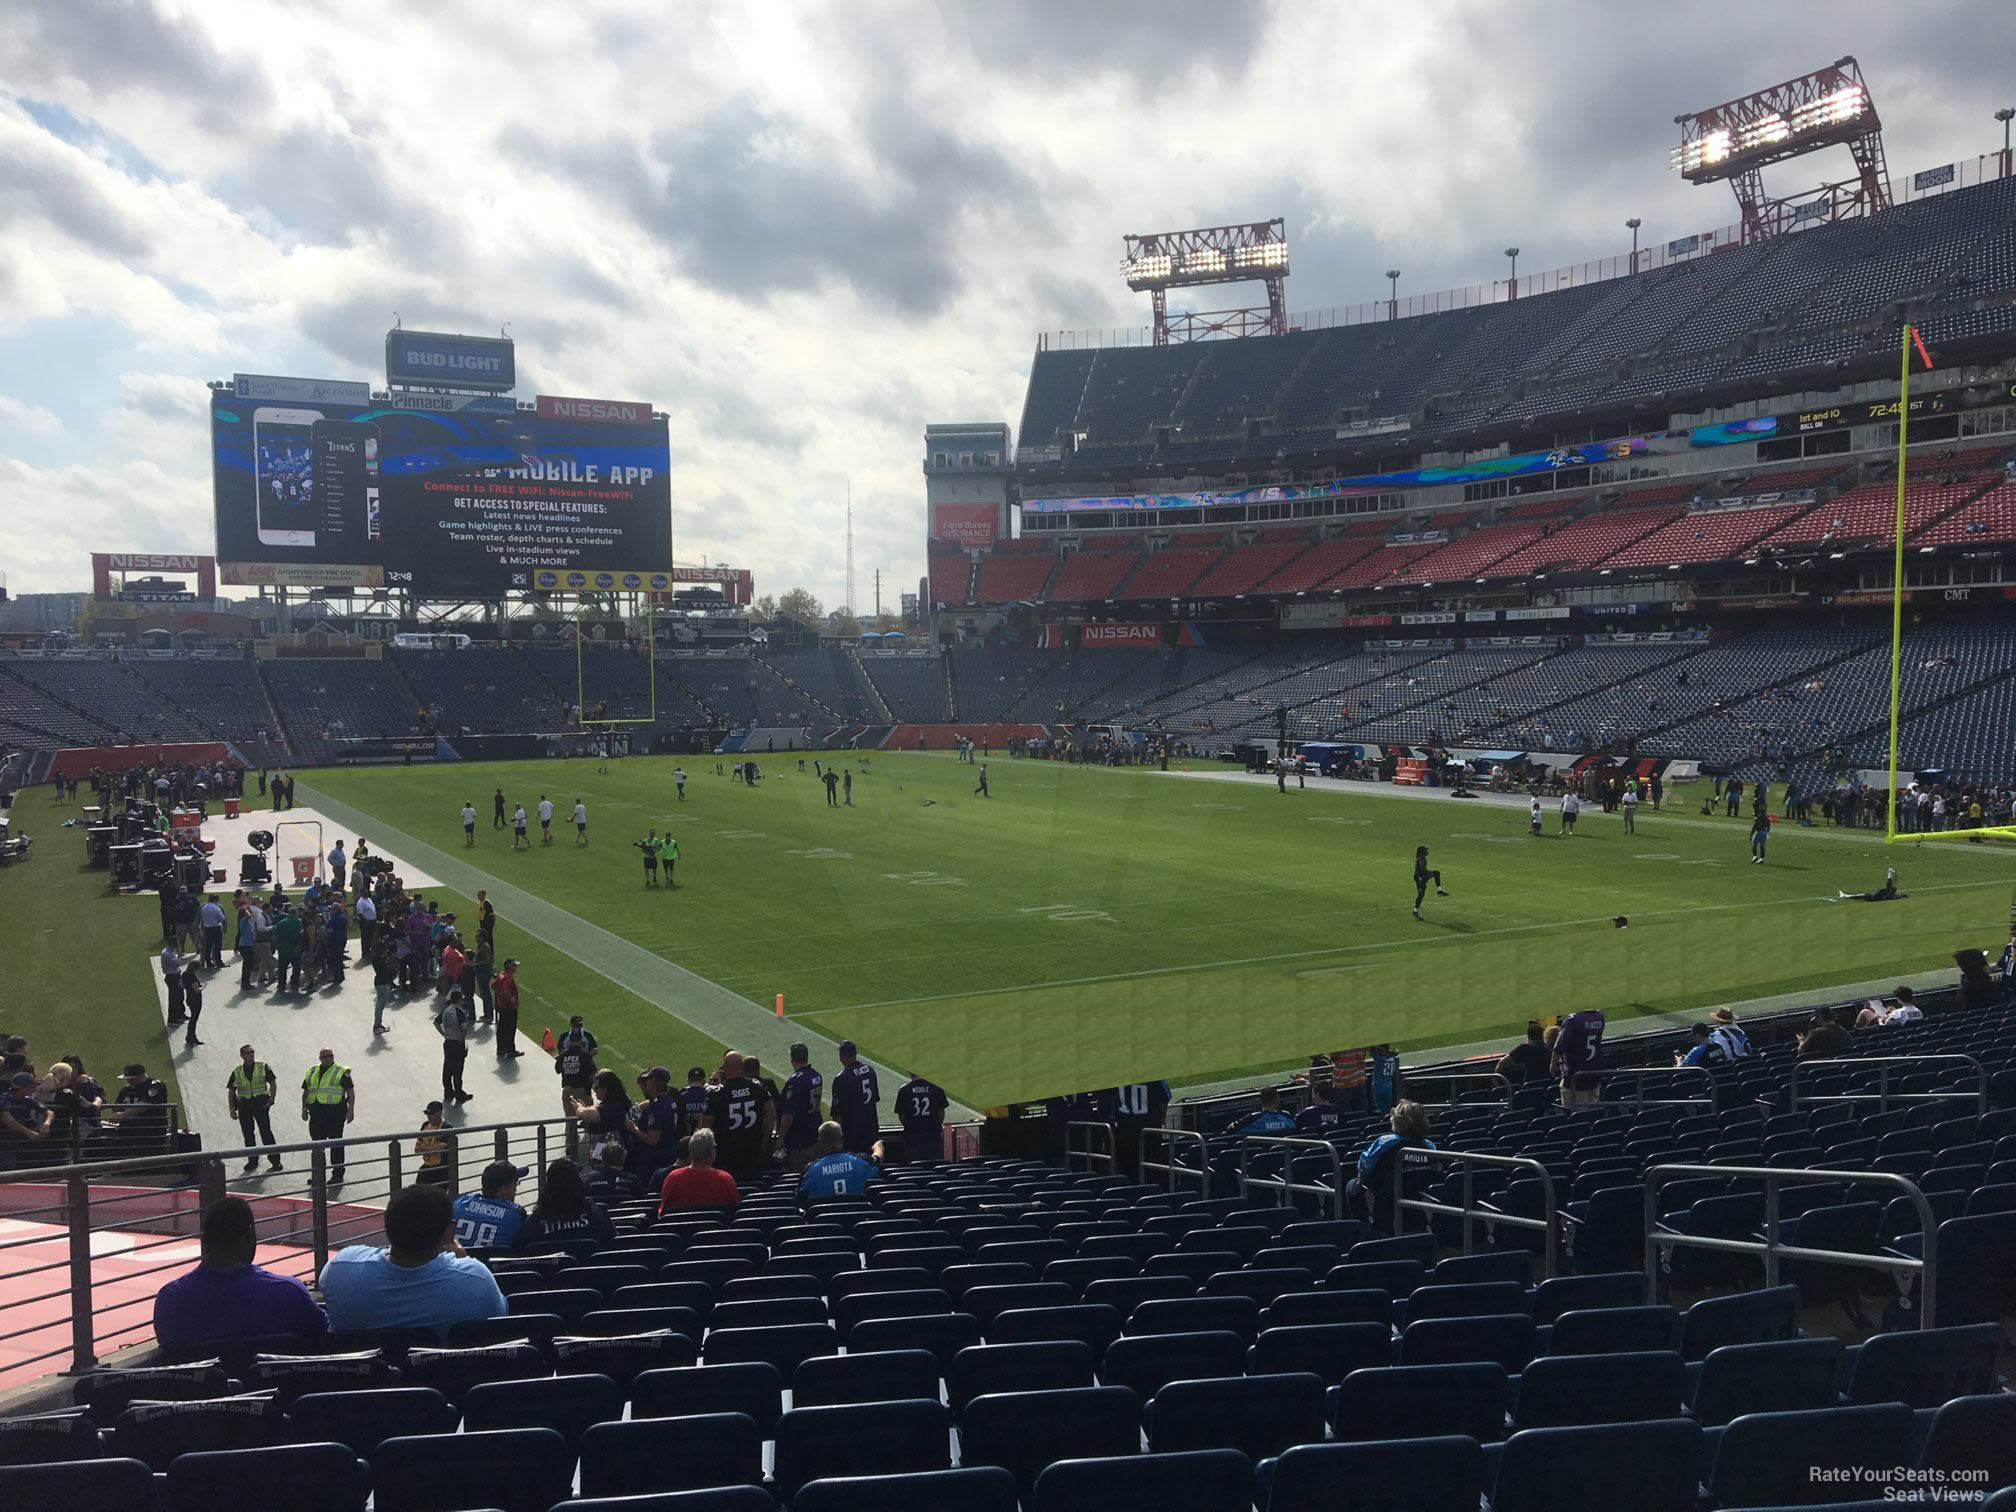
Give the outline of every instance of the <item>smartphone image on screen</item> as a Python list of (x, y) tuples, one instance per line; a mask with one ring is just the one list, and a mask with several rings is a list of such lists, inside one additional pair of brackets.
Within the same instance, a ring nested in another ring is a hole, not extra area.
[(323, 416), (318, 410), (262, 406), (253, 411), (257, 538), (262, 545), (308, 547), (316, 546), (312, 428)]
[(380, 488), (373, 486), (365, 489), (366, 505), (366, 540), (373, 541), (381, 540), (382, 530), (380, 510)]
[(323, 546), (333, 546), (368, 537), (367, 493), (374, 491), (377, 443), (376, 427), (364, 421), (320, 419), (311, 426), (315, 498)]

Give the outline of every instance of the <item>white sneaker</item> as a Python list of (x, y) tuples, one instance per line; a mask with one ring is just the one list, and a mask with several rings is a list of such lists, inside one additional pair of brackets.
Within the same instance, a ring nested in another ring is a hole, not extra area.
[(1420, 920), (1422, 916), (1418, 907), (1411, 909), (1413, 917)]

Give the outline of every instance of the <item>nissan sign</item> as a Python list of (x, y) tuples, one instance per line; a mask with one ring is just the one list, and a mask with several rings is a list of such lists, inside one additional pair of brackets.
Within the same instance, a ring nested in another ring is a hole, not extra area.
[(504, 392), (515, 387), (515, 349), (509, 338), (484, 338), (395, 328), (386, 335), (386, 370), (389, 384)]
[(542, 395), (536, 397), (537, 414), (543, 418), (561, 420), (577, 420), (636, 425), (648, 423), (653, 417), (650, 404), (639, 402), (607, 401), (568, 397)]

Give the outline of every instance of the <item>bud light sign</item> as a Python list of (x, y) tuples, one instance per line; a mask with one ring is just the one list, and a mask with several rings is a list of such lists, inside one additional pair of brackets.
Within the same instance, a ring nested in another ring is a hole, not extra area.
[(506, 392), (515, 386), (514, 344), (507, 338), (474, 337), (394, 328), (386, 335), (386, 365), (388, 385)]

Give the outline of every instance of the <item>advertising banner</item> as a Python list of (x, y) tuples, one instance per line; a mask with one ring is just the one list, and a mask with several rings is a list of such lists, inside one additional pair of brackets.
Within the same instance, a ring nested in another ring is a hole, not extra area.
[(239, 399), (257, 399), (314, 404), (327, 403), (366, 405), (371, 402), (370, 387), (364, 382), (300, 378), (249, 374), (234, 374), (232, 391)]
[(959, 547), (990, 547), (995, 544), (998, 533), (999, 509), (993, 504), (937, 503), (930, 507), (930, 534), (932, 538)]
[(1280, 605), (1278, 622), (1283, 629), (1328, 629), (1388, 626), (1393, 623), (1393, 616), (1376, 614), (1351, 614), (1334, 602), (1287, 601)]
[(227, 584), (411, 586), (425, 593), (480, 593), (532, 587), (535, 572), (635, 575), (670, 572), (672, 556), (667, 424), (660, 418), (641, 425), (554, 419), (485, 404), (442, 413), (410, 407), (402, 397), (372, 405), (242, 401), (232, 392), (214, 391), (211, 410), (217, 554)]
[(536, 396), (535, 405), (537, 414), (542, 418), (564, 420), (585, 420), (632, 424), (648, 424), (652, 417), (652, 406), (644, 402), (610, 401), (543, 395)]
[(1161, 626), (1153, 623), (1088, 624), (1080, 630), (1080, 645), (1085, 648), (1122, 646), (1156, 648), (1161, 645)]
[(386, 367), (388, 384), (469, 389), (504, 392), (515, 387), (515, 347), (509, 338), (477, 337), (394, 328), (386, 335)]
[(91, 553), (93, 579), (93, 597), (100, 600), (113, 598), (111, 579), (113, 574), (142, 574), (161, 577), (193, 575), (197, 581), (193, 597), (207, 600), (215, 597), (218, 579), (216, 558), (205, 555), (127, 553)]

